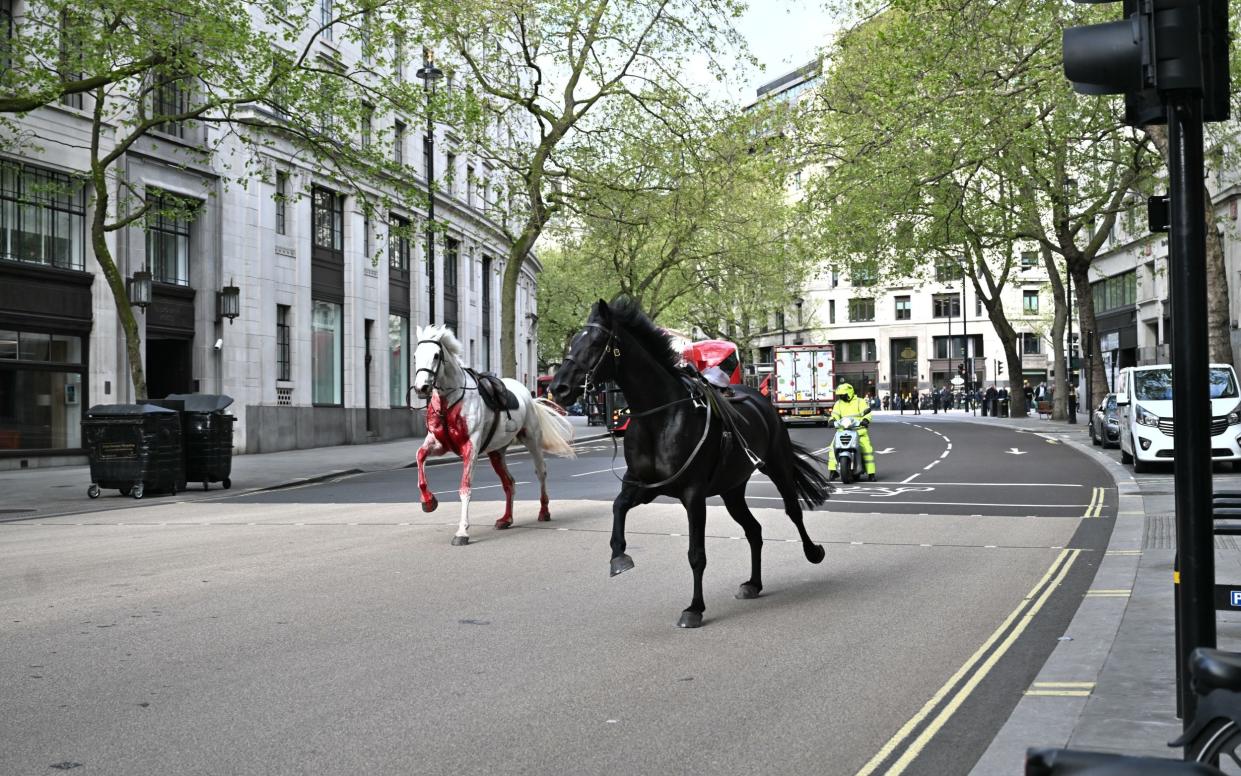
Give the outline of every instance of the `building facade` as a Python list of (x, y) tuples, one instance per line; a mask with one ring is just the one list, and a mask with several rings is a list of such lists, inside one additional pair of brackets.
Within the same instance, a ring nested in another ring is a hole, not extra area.
[[(149, 131), (115, 165), (116, 174), (137, 196), (175, 201), (184, 212), (130, 224), (107, 234), (107, 245), (124, 280), (145, 269), (153, 276), (151, 303), (137, 315), (149, 397), (194, 392), (227, 394), (235, 399), (235, 450), (257, 452), (388, 439), (425, 433), (424, 419), (407, 407), (416, 327), (434, 322), (451, 326), (464, 346), (467, 364), (486, 371), (499, 369), (501, 279), (510, 248), (497, 199), (487, 195), (492, 171), (456, 140), (451, 127), (435, 126), (432, 160), (422, 133), (393, 133), (394, 151), (425, 189), (429, 164), (436, 165), (435, 262), (429, 262), (422, 230), (401, 231), (427, 214), (400, 208), (381, 218), (366, 215), (356, 192), (322, 168), (274, 142), (267, 153), (263, 175), (240, 183), (229, 178), (230, 141), (202, 123), (173, 122)], [(12, 468), (82, 461), (80, 420), (91, 405), (132, 402), (135, 398), (116, 303), (88, 241), (94, 203), (80, 177), (89, 169), (90, 99), (81, 97), (38, 109), (20, 119), (20, 129), (38, 140), (0, 158), (0, 468)], [(524, 260), (518, 290), (517, 375), (533, 386), (538, 262), (531, 255)], [(239, 316), (221, 316), (220, 295), (236, 287), (240, 298)], [(357, 55), (343, 41), (317, 43), (338, 62)]]

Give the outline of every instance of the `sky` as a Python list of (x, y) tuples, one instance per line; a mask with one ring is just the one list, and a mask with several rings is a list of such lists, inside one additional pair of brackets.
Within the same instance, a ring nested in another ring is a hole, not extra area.
[(833, 22), (823, 8), (823, 0), (750, 0), (750, 8), (736, 23), (737, 29), (749, 42), (751, 53), (758, 58), (764, 67), (763, 71), (750, 73), (748, 79), (729, 85), (730, 97), (742, 103), (754, 102), (757, 87), (799, 67), (814, 58), (816, 50), (827, 43), (833, 30)]

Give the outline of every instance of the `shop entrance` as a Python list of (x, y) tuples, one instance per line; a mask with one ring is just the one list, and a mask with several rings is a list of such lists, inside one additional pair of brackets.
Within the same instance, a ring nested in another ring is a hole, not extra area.
[(194, 393), (193, 378), (192, 339), (172, 338), (151, 338), (146, 343), (146, 364), (147, 394), (149, 398), (162, 398), (172, 393)]

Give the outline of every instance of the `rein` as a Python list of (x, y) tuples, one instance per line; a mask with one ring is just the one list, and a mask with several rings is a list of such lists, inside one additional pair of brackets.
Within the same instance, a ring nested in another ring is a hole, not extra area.
[[(630, 419), (650, 416), (676, 405), (689, 401), (699, 408), (705, 407), (707, 413), (702, 436), (698, 441), (683, 465), (671, 476), (656, 483), (644, 483), (631, 480), (637, 486), (648, 489), (663, 487), (679, 478), (695, 460), (709, 436), (712, 416), (712, 402), (708, 399), (700, 400), (689, 381), (682, 377), (682, 385), (686, 387), (687, 395), (670, 401), (651, 409), (630, 413)], [(588, 322), (585, 327), (598, 329), (608, 335), (608, 340), (591, 369), (585, 373), (585, 386), (587, 391), (592, 390), (597, 371), (602, 364), (604, 358), (610, 354), (614, 360), (619, 361), (621, 350), (618, 345), (618, 338), (612, 330), (596, 322)], [(613, 453), (611, 464), (612, 473), (616, 479), (624, 481), (622, 477), (616, 474), (615, 465), (618, 447), (615, 435), (612, 435)], [(565, 360), (581, 366), (576, 360), (569, 356)]]

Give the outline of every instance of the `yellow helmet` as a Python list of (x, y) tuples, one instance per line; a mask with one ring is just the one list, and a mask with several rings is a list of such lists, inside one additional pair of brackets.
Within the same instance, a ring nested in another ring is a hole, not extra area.
[(855, 391), (851, 384), (847, 383), (842, 383), (835, 388), (835, 393), (838, 397), (842, 397), (844, 401), (852, 401), (855, 396)]

